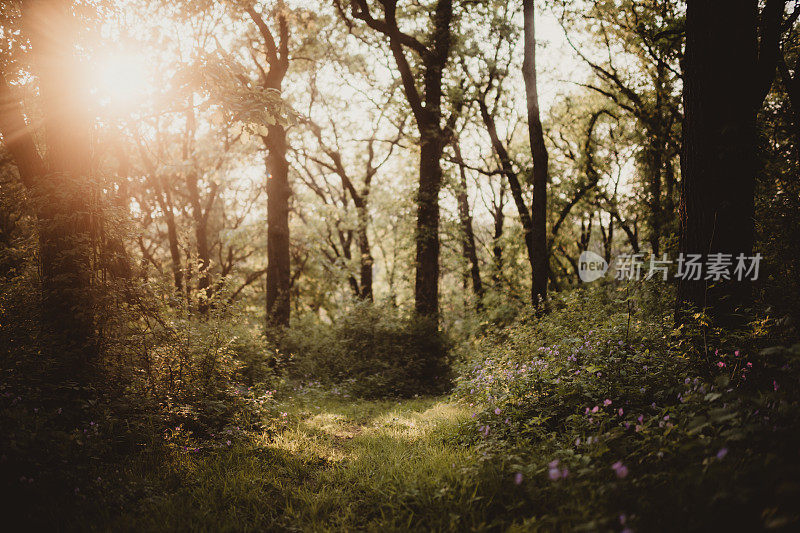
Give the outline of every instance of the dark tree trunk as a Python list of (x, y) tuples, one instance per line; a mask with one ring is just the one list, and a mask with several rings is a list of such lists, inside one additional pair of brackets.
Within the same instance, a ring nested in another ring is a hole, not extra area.
[[(44, 325), (70, 360), (63, 362), (77, 371), (88, 369), (87, 364), (93, 361), (97, 351), (97, 343), (94, 320), (94, 304), (91, 278), (92, 266), (91, 253), (93, 244), (91, 200), (94, 196), (91, 181), (91, 165), (88, 114), (80, 103), (86, 101), (76, 77), (77, 65), (70, 42), (50, 28), (74, 28), (69, 3), (46, 1), (26, 6), (23, 13), (25, 26), (33, 50), (41, 95), (47, 148), (47, 164), (40, 163), (33, 192), (38, 206)], [(31, 155), (25, 157), (39, 158), (35, 147), (30, 140)], [(23, 120), (23, 130), (12, 132), (12, 136), (27, 135)], [(11, 137), (4, 132), (7, 141)]]
[(531, 212), (531, 225), (529, 252), (531, 256), (532, 274), (532, 285), (531, 294), (534, 305), (547, 299), (548, 260), (547, 225), (547, 201), (548, 157), (540, 115), (537, 84), (536, 61), (535, 10), (534, 0), (523, 0), (524, 29), (524, 59), (522, 68), (526, 94), (529, 138), (533, 161), (533, 198)]
[[(443, 127), (441, 110), (443, 73), (450, 52), (453, 11), (453, 0), (438, 0), (433, 13), (432, 30), (425, 43), (402, 31), (398, 25), (396, 1), (380, 2), (383, 13), (383, 19), (374, 18), (367, 0), (353, 0), (350, 4), (352, 15), (388, 38), (390, 49), (401, 77), (402, 87), (416, 122), (420, 138), (419, 188), (417, 198), (415, 310), (418, 315), (428, 317), (438, 321), (439, 311), (438, 301), (439, 291), (439, 195), (442, 177), (441, 159), (451, 125)], [(423, 80), (423, 91), (419, 90), (415, 73), (405, 54), (407, 48), (418, 54)]]
[[(681, 231), (680, 251), (685, 254), (702, 254), (719, 253), (752, 255), (754, 240), (754, 190), (757, 167), (756, 152), (756, 115), (760, 106), (755, 82), (758, 57), (757, 22), (757, 1), (716, 1), (689, 0), (687, 7), (684, 100), (685, 109), (680, 211)], [(751, 303), (751, 284), (734, 280), (713, 284), (704, 280), (691, 281), (681, 280), (678, 287), (678, 319), (688, 307), (707, 310), (720, 319), (731, 319), (736, 309)]]
[(440, 160), (442, 155), (440, 136), (438, 132), (428, 128), (422, 128), (421, 139), (419, 185), (417, 199), (416, 262), (415, 295), (415, 310), (421, 316), (438, 317), (439, 261), (440, 246), (438, 232), (440, 215), (438, 198), (441, 185), (442, 173)]
[(288, 164), (286, 158), (287, 147), (285, 129), (279, 125), (271, 125), (264, 141), (268, 152), (267, 161), (268, 181), (267, 179), (268, 215), (267, 246), (268, 260), (266, 286), (266, 300), (268, 323), (278, 326), (288, 326), (290, 317), (290, 265), (289, 202), (291, 193), (288, 180)]
[[(285, 129), (279, 124), (270, 124), (266, 136), (262, 137), (267, 153), (266, 161), (267, 179), (267, 251), (268, 259), (266, 279), (266, 308), (267, 324), (284, 327), (289, 325), (291, 305), (291, 274), (289, 220), (289, 203), (291, 192), (288, 179), (287, 144)], [(285, 6), (281, 0), (277, 1), (277, 41), (262, 15), (251, 6), (246, 7), (245, 11), (257, 27), (262, 38), (269, 68), (268, 73), (262, 68), (262, 87), (281, 93), (281, 87), (289, 66), (289, 32)]]

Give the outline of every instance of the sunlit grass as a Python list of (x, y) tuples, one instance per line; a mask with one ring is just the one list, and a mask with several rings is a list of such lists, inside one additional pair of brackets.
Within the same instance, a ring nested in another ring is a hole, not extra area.
[(474, 449), (456, 444), (450, 438), (469, 414), (463, 406), (438, 399), (369, 402), (322, 394), (299, 397), (285, 404), (287, 427), (276, 435), (253, 435), (251, 442), (209, 454), (180, 456), (163, 477), (149, 482), (162, 488), (119, 516), (109, 518), (112, 529), (145, 530), (258, 530), (347, 531), (356, 530), (383, 531), (416, 529), (452, 530), (461, 528), (482, 529), (481, 517), (488, 502), (481, 499), (463, 467), (477, 460)]

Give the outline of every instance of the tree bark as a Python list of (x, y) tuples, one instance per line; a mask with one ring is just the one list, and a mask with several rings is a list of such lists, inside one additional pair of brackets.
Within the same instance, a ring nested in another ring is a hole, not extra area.
[(524, 29), (524, 57), (522, 70), (526, 94), (529, 138), (533, 162), (533, 198), (531, 210), (531, 218), (530, 249), (532, 269), (532, 284), (531, 295), (534, 305), (547, 299), (548, 253), (547, 234), (547, 189), (549, 157), (545, 143), (539, 105), (536, 66), (535, 1), (531, 0), (523, 0)]
[[(758, 47), (758, 1), (750, 0), (733, 2), (689, 0), (687, 4), (684, 100), (684, 143), (682, 157), (680, 251), (685, 254), (704, 254), (719, 253), (752, 255), (754, 242), (754, 197), (756, 166), (756, 115), (761, 103), (757, 97)], [(733, 320), (736, 310), (751, 303), (751, 285), (744, 281), (723, 281), (713, 285), (707, 280), (680, 280), (678, 288), (678, 320), (683, 321), (689, 308), (705, 309), (722, 321)]]
[[(438, 236), (440, 215), (439, 200), (442, 178), (441, 158), (452, 126), (442, 126), (442, 95), (443, 71), (447, 62), (451, 45), (451, 25), (453, 17), (453, 0), (438, 0), (433, 15), (433, 26), (429, 38), (430, 44), (424, 44), (411, 35), (402, 32), (398, 25), (395, 0), (382, 1), (383, 19), (374, 19), (366, 0), (352, 0), (351, 5), (353, 17), (363, 21), (371, 28), (388, 37), (390, 49), (400, 74), (403, 90), (416, 122), (420, 138), (419, 184), (417, 198), (415, 310), (419, 316), (430, 318), (438, 322), (439, 312), (439, 259), (440, 245)], [(418, 88), (414, 73), (405, 53), (405, 49), (410, 49), (418, 54), (422, 68), (423, 88), (422, 95)]]
[(42, 1), (23, 5), (23, 26), (31, 44), (41, 97), (46, 147), (46, 160), (41, 157), (23, 115), (19, 101), (14, 98), (4, 77), (0, 77), (0, 97), (3, 109), (0, 128), (6, 146), (16, 162), (22, 180), (33, 196), (38, 219), (42, 297), (42, 315), (45, 328), (64, 356), (61, 361), (73, 376), (90, 369), (98, 350), (95, 325), (91, 254), (93, 243), (91, 200), (94, 193), (91, 181), (91, 166), (88, 112), (81, 105), (85, 100), (76, 77), (77, 65), (70, 42), (49, 29), (55, 26), (71, 34), (74, 23), (68, 2)]
[[(284, 327), (289, 325), (291, 306), (291, 272), (289, 218), (289, 202), (291, 194), (288, 178), (288, 172), (286, 130), (278, 123), (267, 126), (267, 135), (262, 137), (267, 153), (266, 163), (267, 169), (267, 252), (268, 258), (266, 288), (266, 312), (268, 325)], [(263, 76), (262, 87), (281, 92), (281, 87), (289, 65), (289, 33), (285, 7), (280, 0), (277, 5), (277, 14), (278, 38), (277, 42), (262, 16), (251, 5), (244, 9), (258, 29), (263, 40), (269, 69)]]
[(267, 288), (266, 300), (268, 323), (277, 326), (288, 326), (290, 317), (290, 288), (291, 283), (290, 258), (289, 201), (291, 193), (288, 180), (288, 164), (286, 158), (286, 133), (281, 125), (272, 125), (269, 129), (264, 142), (268, 152), (267, 158), (268, 176), (267, 186), (268, 208), (268, 227), (267, 242), (268, 260), (266, 284)]

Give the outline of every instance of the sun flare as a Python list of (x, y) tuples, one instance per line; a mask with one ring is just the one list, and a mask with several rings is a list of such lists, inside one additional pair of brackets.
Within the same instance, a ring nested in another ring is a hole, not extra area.
[(127, 108), (144, 99), (149, 90), (146, 62), (144, 58), (137, 54), (122, 52), (123, 53), (107, 54), (98, 58), (93, 75), (93, 92), (99, 103), (105, 107), (118, 108)]

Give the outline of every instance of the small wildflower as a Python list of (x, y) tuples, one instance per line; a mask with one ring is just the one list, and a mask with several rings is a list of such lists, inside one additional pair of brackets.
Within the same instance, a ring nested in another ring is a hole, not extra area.
[(496, 415), (500, 415), (501, 414), (501, 410), (498, 406), (498, 408), (495, 408), (494, 412)]
[(612, 401), (609, 399), (605, 399), (603, 403), (604, 406), (608, 406), (612, 404)]
[(522, 483), (523, 479), (523, 474), (521, 473), (516, 473), (514, 477), (514, 482), (516, 485), (520, 485)]
[(724, 368), (726, 366), (724, 362), (720, 361), (717, 364), (718, 367), (720, 368)]
[(627, 477), (628, 473), (628, 468), (620, 461), (616, 461), (611, 467), (615, 472), (618, 478), (623, 478)]
[(728, 449), (724, 447), (718, 451), (716, 455), (717, 459), (721, 460), (727, 455), (728, 451)]

